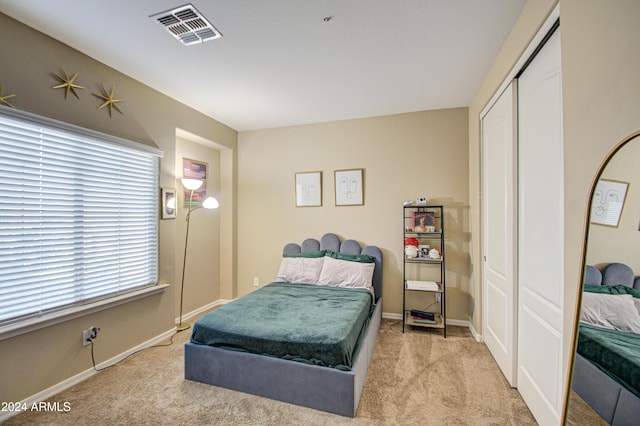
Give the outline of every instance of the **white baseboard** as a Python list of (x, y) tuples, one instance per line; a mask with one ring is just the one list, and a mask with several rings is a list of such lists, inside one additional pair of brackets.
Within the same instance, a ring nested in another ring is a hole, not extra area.
[(477, 342), (483, 342), (483, 338), (482, 334), (478, 333), (472, 325), (470, 323), (469, 328), (472, 334)]
[[(219, 299), (208, 304), (194, 310), (188, 313), (183, 314), (182, 320), (188, 320), (197, 316), (219, 305), (223, 305), (231, 301), (230, 300), (224, 299)], [(176, 316), (175, 322), (176, 324), (180, 322), (180, 318)]]
[(447, 325), (454, 326), (458, 326), (465, 327), (469, 328), (470, 325), (468, 321), (463, 320), (451, 319), (447, 319), (446, 322)]
[[(34, 404), (44, 401), (61, 392), (89, 378), (98, 373), (93, 367), (75, 375), (19, 402), (17, 406), (30, 408)], [(122, 353), (115, 356), (108, 360), (96, 365), (96, 369), (106, 368), (119, 362), (131, 355), (142, 350), (155, 345), (171, 337), (176, 331), (174, 328), (165, 332)], [(0, 412), (0, 423), (20, 413), (20, 411), (6, 412)]]
[(382, 318), (397, 320), (402, 320), (402, 316), (401, 314), (391, 313), (387, 313), (383, 312), (382, 314)]

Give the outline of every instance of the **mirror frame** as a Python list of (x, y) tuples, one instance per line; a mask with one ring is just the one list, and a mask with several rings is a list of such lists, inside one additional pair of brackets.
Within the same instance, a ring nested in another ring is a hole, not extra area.
[(568, 388), (565, 394), (563, 425), (567, 423), (569, 405), (573, 381), (575, 362), (575, 356), (577, 349), (579, 323), (580, 321), (580, 314), (582, 306), (582, 294), (584, 283), (584, 271), (586, 267), (586, 261), (591, 220), (591, 208), (596, 186), (608, 164), (617, 153), (630, 142), (640, 136), (640, 131), (636, 131), (626, 137), (613, 148), (607, 155), (599, 167), (590, 187), (590, 191), (586, 208), (586, 220), (583, 234), (584, 239), (581, 258), (580, 282), (576, 302), (576, 308), (574, 312), (574, 322), (572, 330), (572, 334), (571, 357), (569, 365), (569, 379), (567, 384)]

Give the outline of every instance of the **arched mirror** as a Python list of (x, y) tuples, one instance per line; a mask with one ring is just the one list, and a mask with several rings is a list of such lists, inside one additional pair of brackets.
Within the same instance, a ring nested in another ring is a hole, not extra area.
[(576, 319), (575, 354), (573, 361), (572, 384), (567, 403), (566, 425), (640, 425), (640, 137), (640, 131), (631, 135), (619, 144), (604, 162), (594, 183), (590, 200), (589, 223), (586, 230), (583, 263), (583, 283), (579, 300), (580, 308)]

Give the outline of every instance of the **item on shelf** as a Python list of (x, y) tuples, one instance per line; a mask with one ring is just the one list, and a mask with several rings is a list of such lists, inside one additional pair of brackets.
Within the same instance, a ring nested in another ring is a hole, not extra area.
[(433, 214), (434, 213), (417, 211), (412, 213), (412, 218), (413, 232), (419, 233), (426, 232), (434, 232), (435, 228), (435, 218)]
[(429, 258), (432, 259), (439, 259), (441, 258), (441, 254), (437, 249), (433, 248), (429, 251)]
[(437, 282), (431, 281), (421, 281), (407, 280), (407, 289), (412, 290), (435, 291), (439, 290)]
[(419, 243), (417, 239), (412, 237), (406, 237), (404, 241), (404, 246), (414, 246), (417, 248), (419, 245)]
[(437, 324), (437, 321), (435, 320), (431, 320), (419, 317), (412, 317), (412, 319), (414, 323), (423, 324), (433, 324), (431, 325)]
[(405, 251), (405, 255), (410, 258), (417, 258), (419, 253), (418, 254), (418, 249), (419, 243), (417, 239), (412, 237), (408, 237), (404, 239)]
[(427, 198), (425, 197), (418, 197), (416, 201), (416, 204), (421, 205), (426, 205), (427, 201)]
[(414, 202), (414, 200), (408, 200), (404, 202), (403, 203), (404, 206), (409, 206), (413, 204)]
[(435, 319), (435, 315), (433, 312), (429, 312), (416, 309), (412, 309), (411, 308), (410, 313), (413, 317), (418, 317), (422, 319), (433, 320)]
[(418, 250), (417, 246), (412, 245), (408, 245), (406, 246), (405, 247), (405, 255), (409, 258), (417, 258), (418, 256)]

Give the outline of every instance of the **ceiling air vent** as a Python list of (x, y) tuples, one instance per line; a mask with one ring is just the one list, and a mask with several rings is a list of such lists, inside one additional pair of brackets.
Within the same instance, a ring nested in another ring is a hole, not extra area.
[(169, 33), (185, 45), (190, 45), (203, 42), (221, 37), (222, 35), (192, 4), (187, 4), (170, 10), (149, 16), (155, 19), (166, 28)]

